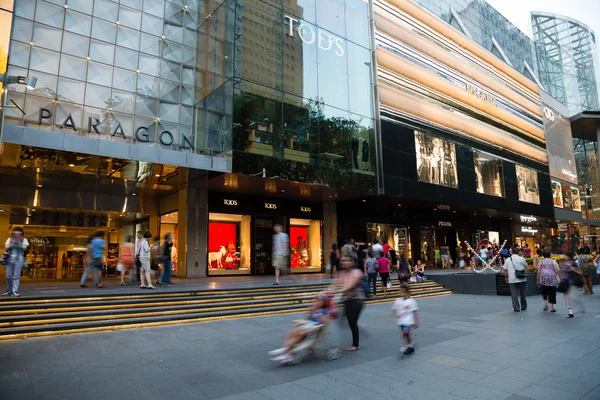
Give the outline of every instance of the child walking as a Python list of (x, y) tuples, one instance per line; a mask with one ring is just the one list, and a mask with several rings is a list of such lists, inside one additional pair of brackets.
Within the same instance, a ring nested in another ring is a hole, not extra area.
[(393, 304), (393, 316), (397, 319), (397, 324), (400, 328), (406, 344), (406, 347), (401, 347), (401, 351), (404, 355), (408, 355), (414, 353), (414, 345), (411, 336), (411, 329), (417, 329), (419, 320), (418, 317), (418, 306), (416, 301), (411, 298), (409, 288), (405, 285), (400, 285), (399, 296)]

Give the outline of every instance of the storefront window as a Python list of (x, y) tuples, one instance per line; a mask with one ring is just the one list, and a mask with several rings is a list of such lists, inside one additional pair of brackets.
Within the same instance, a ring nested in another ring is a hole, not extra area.
[(249, 215), (209, 213), (208, 236), (208, 265), (209, 275), (230, 275), (251, 274), (250, 261), (250, 256), (251, 248), (250, 244), (251, 218)]
[(368, 243), (373, 243), (377, 240), (388, 243), (391, 249), (395, 250), (398, 256), (403, 253), (407, 258), (411, 258), (410, 253), (411, 252), (409, 238), (409, 227), (386, 224), (372, 223), (367, 223), (368, 237)]
[(308, 272), (313, 272), (321, 269), (321, 255), (322, 251), (321, 246), (321, 222), (317, 220), (296, 219), (292, 218), (290, 221), (290, 228), (289, 232), (290, 242), (290, 265), (293, 273)]
[(418, 179), (424, 182), (457, 188), (458, 182), (455, 144), (442, 139), (415, 131), (415, 142), (416, 150)]
[(518, 187), (519, 200), (525, 202), (540, 204), (540, 200), (538, 184), (537, 173), (535, 170), (524, 167), (520, 165), (516, 165), (516, 171)]
[(504, 188), (502, 176), (502, 160), (487, 153), (476, 151), (474, 151), (474, 156), (477, 192), (500, 197), (504, 197)]
[(175, 211), (170, 213), (162, 215), (160, 218), (160, 231), (161, 241), (164, 240), (164, 236), (168, 233), (171, 233), (173, 236), (173, 246), (171, 250), (172, 270), (175, 271), (177, 270), (178, 260), (178, 252), (177, 250), (179, 246), (178, 239), (178, 213), (179, 212)]
[(555, 207), (564, 208), (563, 199), (562, 189), (562, 185), (561, 183), (556, 181), (552, 181), (552, 183), (553, 203)]

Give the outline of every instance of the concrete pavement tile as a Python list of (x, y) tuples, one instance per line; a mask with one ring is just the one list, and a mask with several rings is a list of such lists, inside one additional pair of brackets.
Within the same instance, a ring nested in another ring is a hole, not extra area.
[[(556, 362), (557, 363), (545, 362), (539, 362), (535, 360), (523, 360), (518, 362), (514, 366), (521, 369), (530, 371), (534, 372), (538, 372), (547, 374), (551, 374), (560, 369), (564, 366), (564, 363)], [(571, 364), (573, 362), (572, 360), (567, 364)]]
[(414, 382), (414, 384), (429, 389), (448, 394), (461, 388), (469, 385), (469, 383), (453, 379), (446, 378), (439, 376), (435, 376), (428, 379), (422, 379)]
[(529, 397), (536, 400), (578, 400), (581, 396), (577, 394), (567, 392), (535, 384), (533, 384), (528, 387), (517, 394), (524, 396)]
[(568, 368), (573, 368), (577, 370), (580, 370), (588, 372), (596, 373), (600, 373), (600, 362), (585, 362), (580, 360), (576, 360), (567, 367)]
[(459, 396), (465, 399), (471, 399), (494, 400), (503, 400), (512, 394), (510, 392), (502, 391), (482, 386), (475, 384), (471, 384), (456, 390), (449, 394)]
[(538, 385), (572, 393), (578, 394), (583, 396), (587, 394), (596, 388), (597, 388), (600, 382), (592, 383), (577, 380), (569, 379), (560, 379), (555, 375), (551, 375), (537, 382)]
[(472, 383), (484, 378), (488, 375), (484, 373), (480, 372), (471, 371), (463, 369), (456, 367), (458, 368), (453, 368), (449, 370), (439, 374), (441, 376), (447, 378), (454, 379), (465, 382)]
[(597, 354), (591, 353), (587, 355), (578, 360), (579, 361), (584, 362), (600, 364), (600, 354)]
[(585, 357), (587, 353), (574, 351), (564, 350), (558, 344), (557, 346), (546, 351), (540, 354), (542, 356), (547, 356), (545, 355), (551, 356), (558, 357), (575, 360)]
[(531, 383), (519, 381), (512, 379), (503, 377), (496, 375), (490, 375), (478, 381), (477, 380), (476, 384), (482, 386), (502, 391), (511, 392), (515, 393), (525, 389), (526, 387), (530, 386)]
[(485, 356), (487, 353), (472, 350), (468, 348), (460, 349), (450, 348), (443, 353), (443, 354), (466, 359), (472, 360), (476, 360), (480, 358)]
[(503, 377), (517, 380), (528, 383), (534, 383), (542, 379), (549, 374), (520, 369), (516, 367), (509, 367), (496, 373), (499, 376)]
[(447, 347), (460, 348), (465, 348), (469, 346), (469, 342), (457, 340), (458, 339), (454, 339), (452, 340), (444, 341), (436, 344), (434, 346), (438, 345)]
[(482, 361), (494, 364), (505, 366), (510, 366), (514, 365), (520, 361), (520, 359), (509, 357), (502, 355), (499, 351), (499, 353), (485, 355), (476, 361)]
[(417, 371), (423, 372), (436, 375), (453, 370), (453, 368), (448, 366), (443, 365), (426, 361), (422, 361), (422, 362), (414, 364), (411, 368)]
[(570, 366), (561, 369), (553, 374), (551, 375), (559, 379), (573, 379), (575, 380), (598, 384), (600, 381), (600, 374), (583, 370), (574, 369)]
[(291, 400), (296, 399), (308, 399), (312, 398), (311, 396), (317, 393), (300, 386), (290, 382), (282, 384), (273, 386), (266, 388), (261, 389), (256, 391), (261, 394), (272, 399), (287, 399)]
[(505, 368), (505, 366), (486, 362), (477, 360), (471, 361), (467, 363), (460, 365), (460, 368), (466, 369), (472, 371), (493, 374)]
[(438, 400), (463, 399), (463, 396), (457, 395), (449, 394), (427, 388), (423, 386), (412, 384), (408, 385), (400, 387), (400, 395), (394, 397), (399, 399), (422, 400), (428, 400), (433, 399)]
[(585, 330), (576, 329), (576, 328), (569, 327), (565, 329), (564, 328), (555, 330), (550, 334), (556, 337), (559, 337), (572, 339), (577, 338), (584, 335), (589, 333), (589, 331)]
[(186, 375), (180, 376), (178, 378), (193, 388), (197, 388), (201, 387), (206, 384), (213, 383), (226, 384), (230, 379), (225, 376), (208, 369), (202, 369), (202, 370), (193, 372)]
[(326, 373), (325, 375), (335, 380), (344, 381), (342, 382), (352, 383), (359, 380), (366, 379), (377, 379), (378, 376), (367, 371), (362, 370), (354, 367), (345, 368)]
[[(335, 386), (327, 390), (321, 392), (320, 394), (327, 397), (334, 399), (345, 400), (359, 400), (367, 398), (372, 398), (377, 396), (380, 392), (376, 392), (367, 388), (347, 383), (340, 386)], [(395, 397), (399, 392), (403, 388), (395, 388), (391, 385), (387, 387), (391, 387), (389, 395)]]
[(7, 387), (0, 387), (0, 399), (23, 400), (36, 400), (35, 393), (32, 388), (26, 388), (18, 389)]
[(511, 395), (511, 396), (505, 399), (506, 400), (535, 400), (531, 398), (519, 395), (514, 394), (516, 395)]
[(247, 391), (249, 392), (245, 392), (234, 395), (224, 397), (217, 399), (220, 400), (269, 400), (269, 398), (255, 391)]
[(32, 383), (35, 387), (39, 382), (54, 382), (67, 381), (70, 379), (76, 379), (75, 373), (69, 365), (58, 365), (60, 366), (49, 367), (41, 366), (43, 367), (36, 366), (28, 367), (27, 370)]
[(523, 345), (517, 345), (497, 352), (494, 354), (498, 354), (506, 356), (525, 360), (531, 357), (538, 355), (547, 350), (547, 348), (535, 346)]
[(600, 386), (597, 386), (597, 387), (588, 393), (587, 392), (586, 397), (597, 399), (600, 399)]
[(324, 375), (315, 375), (313, 376), (293, 381), (292, 383), (296, 385), (300, 386), (311, 391), (320, 392), (327, 389), (333, 385), (338, 385), (343, 383), (335, 380), (328, 376)]
[(431, 358), (427, 360), (426, 361), (435, 363), (448, 366), (454, 367), (462, 365), (468, 363), (470, 360), (462, 358), (450, 356), (442, 354)]

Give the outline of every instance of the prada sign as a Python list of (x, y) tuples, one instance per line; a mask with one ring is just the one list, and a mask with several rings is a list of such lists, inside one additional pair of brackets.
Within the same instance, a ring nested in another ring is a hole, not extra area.
[(480, 99), (493, 105), (496, 106), (496, 100), (494, 96), (473, 85), (467, 82), (466, 87), (467, 91), (471, 93)]
[[(194, 152), (193, 136), (186, 136), (182, 134), (177, 143), (174, 134), (169, 131), (165, 130), (158, 134), (158, 141), (161, 145), (168, 146), (175, 144), (181, 149), (188, 149)], [(88, 133), (95, 133), (98, 135), (105, 133), (98, 129), (102, 126), (102, 121), (94, 117), (88, 117), (87, 127), (82, 130)], [(133, 135), (136, 141), (146, 143), (150, 142), (149, 127), (140, 126), (136, 129)], [(75, 132), (79, 131), (81, 127), (77, 127), (71, 113), (69, 113), (63, 122), (57, 126), (61, 129), (71, 129)], [(38, 124), (42, 125), (42, 122), (48, 122), (53, 123), (53, 114), (51, 110), (46, 108), (40, 108), (38, 116)], [(107, 134), (111, 136), (120, 135), (125, 139), (132, 139), (132, 133), (124, 130), (120, 123), (111, 131)]]

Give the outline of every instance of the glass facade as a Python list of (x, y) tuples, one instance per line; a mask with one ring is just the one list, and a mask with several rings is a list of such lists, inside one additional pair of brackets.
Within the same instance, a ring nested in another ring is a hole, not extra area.
[[(195, 107), (198, 90), (196, 86), (200, 0), (123, 0), (119, 2), (106, 0), (32, 1), (18, 0), (15, 4), (15, 15), (9, 61), (9, 73), (13, 75), (34, 76), (38, 78), (35, 90), (26, 90), (21, 84), (10, 88), (9, 99), (15, 106), (7, 111), (7, 122), (34, 128), (81, 135), (119, 143), (134, 143), (149, 146), (161, 150), (172, 150), (198, 154), (226, 153), (230, 148), (224, 139), (218, 149), (205, 146), (207, 129), (195, 129)], [(182, 166), (188, 164), (183, 156)]]
[[(0, 74), (6, 72), (7, 65), (7, 61), (10, 38), (12, 23), (13, 0), (2, 0), (0, 3)], [(0, 95), (3, 90), (2, 83), (0, 83)]]
[(587, 26), (570, 18), (553, 14), (541, 13), (532, 13), (532, 24), (534, 37), (538, 45), (539, 65), (541, 82), (545, 90), (556, 99), (568, 107), (570, 116), (585, 110), (597, 110), (600, 106), (600, 67), (598, 63), (597, 45), (594, 33)]
[(502, 161), (501, 159), (490, 154), (474, 150), (473, 155), (474, 157), (476, 182), (477, 192), (500, 197), (504, 197), (504, 187), (502, 165)]
[(577, 166), (578, 177), (582, 190), (582, 194), (585, 194), (583, 187), (584, 184), (591, 184), (593, 189), (592, 196), (588, 198), (582, 198), (582, 208), (585, 216), (585, 202), (587, 202), (591, 220), (600, 220), (600, 196), (593, 195), (598, 191), (596, 187), (600, 181), (598, 154), (598, 142), (577, 138), (573, 139), (575, 154), (575, 158)]
[[(211, 113), (222, 104), (221, 99), (232, 99), (233, 108), (223, 110), (228, 119), (223, 128), (232, 127), (232, 147), (236, 152), (235, 163), (239, 156), (239, 165), (245, 164), (251, 154), (261, 160), (275, 159), (283, 162), (279, 167), (298, 165), (289, 172), (305, 168), (312, 168), (314, 180), (325, 176), (324, 170), (359, 173), (374, 176), (376, 171), (372, 87), (370, 37), (368, 4), (362, 0), (321, 0), (317, 9), (315, 0), (268, 2), (256, 0), (232, 0), (219, 4), (200, 28), (205, 37), (212, 33), (208, 53), (200, 55), (200, 74), (202, 81), (199, 101), (205, 103), (204, 112)], [(200, 128), (208, 132), (209, 140), (214, 129), (208, 125)]]

